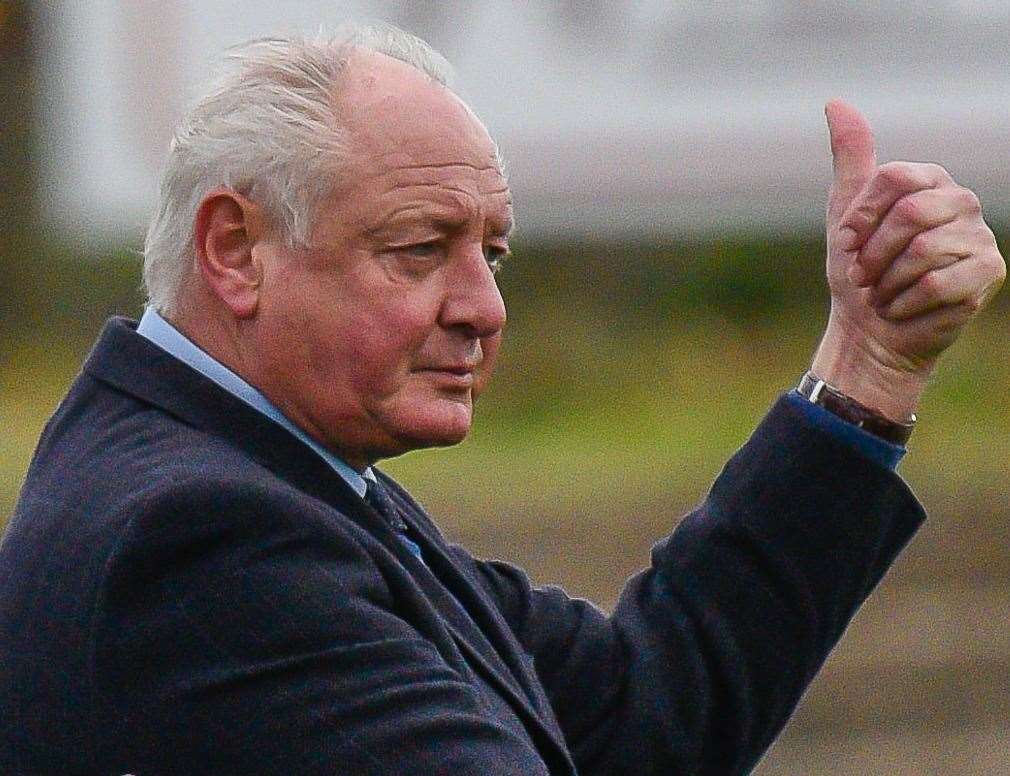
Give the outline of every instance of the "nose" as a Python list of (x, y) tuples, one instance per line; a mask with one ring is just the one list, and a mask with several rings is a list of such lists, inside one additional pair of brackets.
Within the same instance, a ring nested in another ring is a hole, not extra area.
[(440, 322), (443, 327), (463, 330), (469, 337), (482, 338), (493, 336), (503, 329), (506, 319), (505, 304), (492, 271), (481, 251), (476, 251), (474, 255), (468, 255), (465, 259), (453, 263), (456, 269), (448, 278), (448, 286), (440, 314)]

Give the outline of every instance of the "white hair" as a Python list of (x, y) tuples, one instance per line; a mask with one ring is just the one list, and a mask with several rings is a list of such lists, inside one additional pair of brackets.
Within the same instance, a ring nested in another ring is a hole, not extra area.
[(279, 37), (254, 40), (228, 50), (226, 60), (237, 67), (221, 76), (185, 116), (174, 133), (159, 190), (159, 204), (145, 239), (143, 276), (150, 306), (164, 313), (172, 314), (187, 275), (195, 265), (193, 225), (197, 207), (209, 191), (221, 185), (250, 197), (264, 209), (273, 229), (292, 246), (304, 244), (309, 238), (317, 206), (332, 192), (347, 154), (347, 137), (338, 116), (340, 77), (354, 48), (380, 52), (414, 67), (442, 85), (449, 86), (451, 68), (445, 59), (419, 38), (387, 24), (345, 24), (331, 33), (320, 33), (313, 38)]

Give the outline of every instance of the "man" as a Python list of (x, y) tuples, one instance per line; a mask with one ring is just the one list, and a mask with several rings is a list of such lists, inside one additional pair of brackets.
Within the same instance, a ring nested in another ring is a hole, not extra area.
[(150, 306), (140, 323), (113, 319), (43, 435), (0, 554), (3, 717), (0, 770), (6, 773), (483, 774), (745, 773), (770, 744), (851, 616), (921, 521), (922, 510), (893, 470), (935, 359), (1002, 282), (1006, 270), (974, 197), (935, 165), (875, 163), (870, 131), (856, 110), (837, 101), (826, 108), (836, 169), (827, 229), (832, 315), (803, 392), (784, 395), (719, 477), (705, 502), (654, 549), (651, 567), (629, 581), (611, 618), (555, 588), (537, 589), (512, 565), (481, 561), (445, 543), (428, 516), (373, 464), (409, 450), (459, 442), (470, 429), (473, 401), (490, 376), (506, 315), (493, 272), (508, 248), (512, 204), (494, 144), (470, 110), (444, 85), (443, 62), (419, 41), (394, 30), (351, 28), (331, 40), (265, 40), (237, 52), (238, 68), (195, 107), (176, 134), (144, 256)]

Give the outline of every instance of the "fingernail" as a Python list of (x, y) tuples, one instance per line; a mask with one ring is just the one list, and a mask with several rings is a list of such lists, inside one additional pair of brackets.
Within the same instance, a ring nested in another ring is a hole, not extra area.
[(854, 229), (847, 227), (841, 227), (838, 231), (837, 236), (839, 247), (843, 250), (848, 251), (854, 249), (857, 238), (857, 234)]
[(849, 269), (847, 274), (850, 281), (857, 286), (862, 286), (866, 280), (866, 275), (865, 271), (860, 264), (854, 262)]

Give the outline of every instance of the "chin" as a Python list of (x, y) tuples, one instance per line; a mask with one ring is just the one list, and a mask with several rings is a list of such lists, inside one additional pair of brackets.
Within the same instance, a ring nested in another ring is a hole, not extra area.
[(472, 406), (470, 402), (441, 401), (432, 406), (428, 406), (411, 413), (409, 418), (404, 418), (402, 438), (410, 445), (410, 449), (449, 446), (462, 442), (469, 433), (472, 422)]

